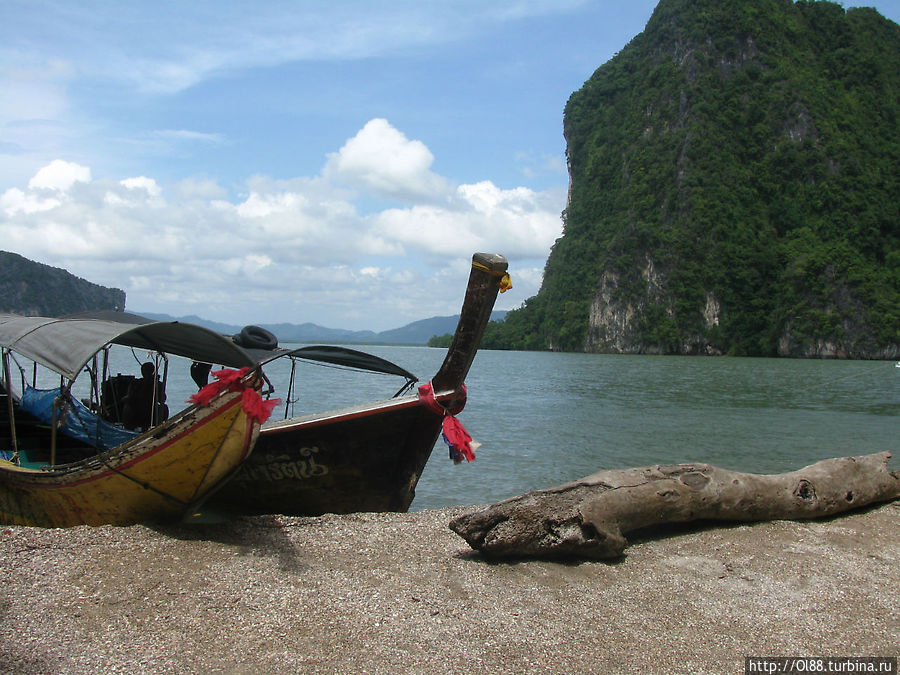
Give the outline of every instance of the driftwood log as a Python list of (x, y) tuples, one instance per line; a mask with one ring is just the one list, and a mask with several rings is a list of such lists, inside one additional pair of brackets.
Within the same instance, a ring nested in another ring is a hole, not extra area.
[(734, 472), (703, 464), (687, 464), (604, 471), (555, 488), (531, 492), (455, 518), (448, 526), (466, 540), (470, 546), (490, 558), (563, 558), (604, 559), (620, 557), (628, 542), (623, 534), (654, 525), (712, 520), (723, 521), (795, 520), (823, 517), (900, 497), (900, 472), (888, 470), (889, 452), (863, 456), (828, 459), (790, 473), (767, 475)]

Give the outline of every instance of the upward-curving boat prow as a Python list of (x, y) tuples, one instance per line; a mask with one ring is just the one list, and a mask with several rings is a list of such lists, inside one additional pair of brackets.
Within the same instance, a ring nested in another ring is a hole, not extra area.
[[(372, 511), (407, 511), (414, 497), (415, 487), (442, 429), (443, 415), (437, 414), (415, 394), (264, 424), (253, 454), (242, 464), (232, 479), (218, 491), (211, 502), (235, 512), (251, 514), (272, 513), (310, 515)], [(464, 382), (476, 354), (501, 287), (507, 279), (507, 261), (502, 255), (475, 253), (460, 319), (443, 363), (430, 382), (436, 401), (450, 411), (465, 403)]]

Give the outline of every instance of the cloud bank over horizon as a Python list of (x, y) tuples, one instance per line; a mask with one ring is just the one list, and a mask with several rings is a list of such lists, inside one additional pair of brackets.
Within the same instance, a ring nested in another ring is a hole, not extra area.
[(515, 290), (501, 308), (512, 309), (538, 290), (545, 258), (561, 230), (564, 190), (535, 191), (524, 187), (502, 189), (489, 180), (457, 185), (432, 170), (434, 157), (423, 141), (411, 139), (383, 118), (374, 118), (325, 159), (319, 174), (283, 179), (253, 176), (234, 194), (214, 180), (185, 179), (168, 187), (145, 175), (113, 179), (94, 177), (91, 167), (59, 158), (40, 168), (26, 185), (8, 188), (0, 194), (0, 239), (2, 247), (39, 262), (63, 268), (94, 283), (125, 289), (129, 310), (191, 315), (238, 324), (311, 321), (334, 328), (386, 330), (429, 316), (458, 313), (472, 252), (500, 252), (510, 259)]

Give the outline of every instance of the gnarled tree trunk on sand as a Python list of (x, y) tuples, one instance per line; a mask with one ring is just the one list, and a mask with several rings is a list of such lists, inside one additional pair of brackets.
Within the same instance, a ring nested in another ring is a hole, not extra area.
[(562, 558), (607, 559), (621, 556), (627, 543), (623, 534), (653, 525), (707, 520), (730, 521), (793, 520), (823, 517), (900, 497), (900, 472), (888, 470), (889, 452), (862, 456), (827, 459), (790, 473), (767, 475), (734, 472), (703, 464), (686, 464), (603, 471), (556, 488), (531, 492), (455, 518), (449, 526), (475, 549), (492, 558)]

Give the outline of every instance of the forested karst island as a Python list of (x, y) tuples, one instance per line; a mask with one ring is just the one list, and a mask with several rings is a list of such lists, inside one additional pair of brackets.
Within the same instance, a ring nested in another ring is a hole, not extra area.
[(898, 359), (900, 352), (900, 27), (869, 8), (848, 9), (827, 1), (758, 0), (661, 0), (644, 30), (571, 95), (563, 114), (570, 182), (563, 234), (550, 252), (540, 292), (490, 328), (484, 347), (623, 353), (713, 354)]
[(0, 250), (0, 312), (7, 312), (30, 316), (47, 316), (54, 317), (94, 310), (121, 310), (125, 308), (126, 294), (122, 289), (104, 287), (73, 275), (67, 271), (27, 259), (18, 254)]

